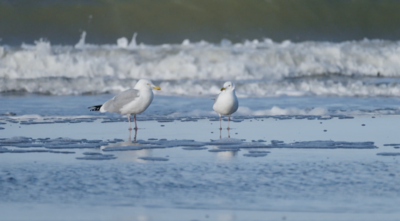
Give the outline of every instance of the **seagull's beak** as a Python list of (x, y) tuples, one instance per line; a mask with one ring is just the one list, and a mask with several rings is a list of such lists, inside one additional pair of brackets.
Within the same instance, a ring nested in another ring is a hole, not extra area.
[(162, 89), (158, 86), (153, 86), (152, 88), (156, 90), (160, 90)]
[(221, 90), (222, 91), (226, 89), (227, 88), (222, 87)]

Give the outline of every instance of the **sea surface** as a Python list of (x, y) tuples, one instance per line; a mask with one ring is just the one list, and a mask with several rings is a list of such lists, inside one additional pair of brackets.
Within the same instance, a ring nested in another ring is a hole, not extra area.
[(79, 1), (43, 0), (37, 1), (15, 0), (0, 0), (0, 98), (2, 103), (0, 113), (14, 113), (18, 115), (54, 115), (71, 116), (93, 114), (87, 111), (88, 106), (102, 103), (122, 91), (133, 87), (140, 78), (150, 79), (163, 89), (156, 94), (153, 104), (143, 115), (188, 115), (205, 116), (212, 115), (212, 101), (225, 81), (232, 81), (236, 86), (236, 93), (240, 100), (240, 108), (236, 115), (284, 115), (309, 114), (313, 115), (346, 114), (397, 114), (400, 92), (400, 30), (396, 26), (400, 20), (400, 4), (396, 1), (374, 1), (370, 0), (340, 1), (290, 1), (239, 1), (155, 0)]
[[(134, 86), (139, 79), (144, 78), (150, 79), (163, 90), (157, 91), (152, 106), (144, 115), (152, 114), (165, 115), (193, 114), (197, 116), (208, 116), (212, 111), (213, 100), (226, 80), (233, 81), (240, 104), (238, 115), (337, 114), (339, 110), (345, 114), (399, 114), (398, 106), (400, 93), (400, 42), (387, 40), (367, 40), (336, 42), (320, 42), (316, 41), (294, 42), (290, 41), (276, 42), (270, 39), (254, 40), (235, 43), (225, 39), (218, 44), (204, 41), (192, 42), (188, 39), (179, 44), (150, 45), (142, 43), (138, 43), (136, 39), (118, 38), (115, 43), (97, 45), (86, 41), (84, 32), (74, 45), (53, 45), (50, 41), (40, 40), (30, 44), (23, 43), (19, 46), (12, 46), (4, 44), (0, 45), (0, 98), (3, 104), (0, 108), (0, 113), (12, 112), (18, 115), (54, 115), (71, 116), (91, 114), (86, 107), (103, 103), (118, 93)], [(46, 107), (39, 105), (35, 102), (43, 103)]]

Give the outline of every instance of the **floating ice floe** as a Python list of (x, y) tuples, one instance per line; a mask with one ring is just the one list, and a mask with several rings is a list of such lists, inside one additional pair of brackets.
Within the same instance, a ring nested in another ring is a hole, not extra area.
[(147, 144), (158, 145), (163, 146), (168, 148), (170, 147), (189, 146), (204, 146), (207, 144), (203, 142), (199, 142), (192, 140), (171, 140), (161, 139), (159, 140), (146, 140), (148, 141), (142, 140), (138, 140), (137, 143), (140, 144)]
[[(374, 149), (379, 148), (372, 142), (353, 142), (331, 141), (306, 141), (290, 143), (285, 143), (282, 141), (272, 139), (270, 144), (266, 143), (266, 141), (261, 139), (250, 142), (246, 142), (242, 139), (225, 138), (208, 142), (200, 142), (193, 140), (186, 139), (180, 140), (172, 140), (152, 138), (145, 140), (139, 140), (135, 143), (118, 145), (118, 142), (123, 142), (123, 139), (116, 139), (107, 141), (99, 140), (78, 139), (64, 138), (60, 137), (55, 139), (45, 138), (41, 138), (33, 139), (29, 137), (13, 137), (11, 138), (0, 138), (0, 146), (24, 148), (25, 149), (42, 147), (46, 150), (31, 150), (29, 151), (46, 152), (50, 152), (55, 149), (92, 149), (103, 148), (102, 150), (106, 152), (113, 151), (132, 151), (146, 149), (156, 149), (178, 147), (183, 147), (184, 150), (202, 150), (209, 149), (208, 152), (240, 151), (241, 149), (282, 148), (311, 149)], [(252, 156), (254, 157), (268, 154), (263, 152), (250, 152), (245, 156)], [(399, 144), (385, 144), (385, 146), (393, 146)], [(214, 148), (210, 149), (205, 146), (213, 146)], [(9, 152), (8, 150), (4, 150), (1, 152)], [(20, 150), (20, 154), (25, 151)]]
[(69, 151), (57, 151), (42, 149), (28, 149), (30, 150), (22, 149), (11, 149), (0, 147), (0, 153), (49, 153), (66, 154), (75, 154), (75, 152)]
[(181, 149), (186, 150), (204, 150), (209, 148), (203, 147), (185, 147)]
[(400, 156), (400, 152), (384, 152), (380, 153), (377, 153), (377, 155), (382, 156)]
[(258, 151), (250, 150), (248, 154), (244, 154), (243, 156), (250, 157), (262, 157), (266, 156), (271, 152), (269, 151)]
[(258, 139), (260, 140), (252, 140), (252, 142), (266, 142), (266, 140)]
[(158, 157), (138, 157), (138, 159), (149, 161), (166, 161), (170, 160), (168, 158)]
[(20, 136), (21, 137), (17, 137), (7, 138), (3, 140), (0, 140), (0, 146), (8, 146), (12, 144), (16, 144), (29, 143), (33, 142), (33, 139), (28, 137), (24, 137)]
[(97, 148), (108, 145), (108, 142), (105, 142), (101, 140), (93, 140), (81, 139), (61, 138), (58, 138), (54, 139), (43, 139), (39, 141), (42, 142), (44, 147), (48, 149), (78, 149), (91, 148), (89, 149)]
[(302, 142), (298, 142), (287, 144), (283, 143), (279, 143), (273, 142), (272, 145), (268, 146), (268, 148), (290, 148), (311, 149), (377, 149), (378, 147), (374, 145), (374, 142), (351, 142), (323, 141), (304, 141)]
[(10, 149), (6, 148), (0, 146), (0, 153), (5, 153), (9, 151), (9, 150)]
[(243, 156), (248, 157), (263, 157), (267, 156), (267, 154), (259, 153), (250, 153), (246, 154), (243, 154)]
[(48, 149), (88, 149), (99, 148), (104, 145), (106, 145), (109, 143), (82, 143), (74, 144), (76, 143), (70, 144), (63, 144), (58, 143), (54, 144), (45, 144), (44, 147)]
[(400, 146), (400, 144), (393, 143), (391, 144), (384, 144), (384, 146)]
[(243, 141), (239, 139), (229, 138), (222, 138), (224, 139), (214, 140), (209, 141), (211, 142), (206, 142), (206, 145), (230, 145), (239, 144), (243, 143)]
[(138, 145), (118, 146), (110, 146), (106, 147), (103, 149), (102, 150), (107, 152), (112, 151), (130, 151), (137, 150), (148, 149), (152, 149), (165, 148), (164, 146), (156, 145), (142, 145), (138, 144)]
[(21, 143), (19, 144), (16, 143), (8, 145), (10, 146), (22, 148), (26, 148), (39, 147), (44, 147), (44, 144), (40, 144), (28, 143)]
[(174, 120), (172, 119), (165, 119), (161, 120), (157, 120), (157, 122), (161, 123), (165, 123), (174, 122)]
[(109, 160), (116, 159), (118, 158), (111, 154), (92, 153), (86, 153), (84, 157), (76, 157), (76, 159), (81, 160)]
[(94, 152), (84, 152), (83, 155), (102, 155), (102, 153)]
[(254, 154), (266, 154), (270, 153), (270, 151), (266, 151), (254, 150), (249, 150), (249, 153)]

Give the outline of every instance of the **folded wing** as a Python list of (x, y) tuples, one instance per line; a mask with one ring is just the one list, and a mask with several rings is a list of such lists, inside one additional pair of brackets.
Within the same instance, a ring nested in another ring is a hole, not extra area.
[(139, 97), (140, 95), (139, 91), (135, 89), (131, 89), (124, 91), (117, 95), (113, 98), (104, 103), (100, 111), (103, 112), (113, 112), (120, 113), (122, 108), (127, 104), (133, 101)]

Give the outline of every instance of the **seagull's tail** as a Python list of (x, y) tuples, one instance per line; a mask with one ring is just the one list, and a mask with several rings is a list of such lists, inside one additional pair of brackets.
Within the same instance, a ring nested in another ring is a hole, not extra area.
[(98, 105), (94, 106), (88, 107), (90, 110), (91, 111), (99, 111), (102, 106), (103, 105)]

